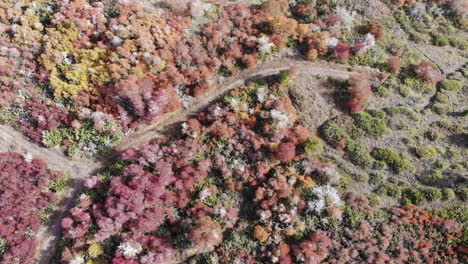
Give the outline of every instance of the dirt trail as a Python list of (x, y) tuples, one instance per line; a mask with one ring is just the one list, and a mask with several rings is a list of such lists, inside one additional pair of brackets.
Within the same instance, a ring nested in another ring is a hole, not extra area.
[(379, 72), (368, 67), (354, 67), (351, 72), (348, 66), (337, 64), (321, 62), (315, 63), (304, 61), (296, 61), (287, 59), (275, 61), (267, 63), (246, 71), (236, 77), (227, 79), (223, 84), (219, 85), (221, 88), (216, 89), (204, 97), (197, 100), (190, 108), (177, 111), (166, 115), (161, 119), (153, 124), (145, 126), (135, 133), (123, 139), (121, 143), (114, 147), (114, 151), (119, 152), (130, 147), (135, 147), (155, 137), (171, 130), (182, 121), (186, 120), (195, 114), (201, 111), (208, 106), (214, 101), (220, 98), (231, 90), (244, 84), (249, 81), (263, 78), (270, 75), (277, 74), (279, 71), (287, 69), (294, 65), (299, 66), (300, 73), (305, 73), (322, 76), (331, 77), (339, 79), (346, 79), (351, 75), (357, 72), (364, 72), (373, 75)]
[(354, 67), (351, 72), (348, 66), (322, 62), (313, 63), (288, 59), (281, 59), (268, 62), (246, 71), (235, 77), (224, 79), (216, 90), (195, 102), (189, 108), (165, 115), (163, 118), (151, 125), (145, 126), (127, 137), (109, 153), (95, 159), (87, 158), (73, 159), (65, 157), (59, 150), (53, 150), (42, 147), (28, 140), (23, 134), (8, 126), (0, 125), (0, 152), (17, 152), (25, 155), (29, 154), (36, 158), (40, 158), (46, 161), (51, 169), (59, 169), (68, 174), (71, 184), (59, 205), (59, 208), (52, 218), (48, 227), (42, 228), (38, 234), (39, 246), (36, 253), (37, 257), (35, 263), (42, 264), (49, 264), (56, 251), (61, 230), (60, 222), (69, 208), (73, 206), (75, 199), (82, 189), (84, 179), (104, 168), (107, 163), (121, 151), (131, 147), (135, 147), (155, 137), (171, 130), (182, 121), (202, 110), (231, 90), (251, 80), (260, 79), (267, 76), (275, 74), (282, 70), (288, 69), (294, 65), (299, 66), (300, 72), (321, 76), (331, 77), (339, 79), (345, 79), (355, 72), (366, 72), (372, 75), (378, 72), (368, 67)]

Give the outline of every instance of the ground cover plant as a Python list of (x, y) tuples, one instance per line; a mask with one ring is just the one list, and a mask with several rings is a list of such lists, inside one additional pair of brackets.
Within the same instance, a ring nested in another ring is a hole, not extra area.
[(468, 261), (467, 208), (468, 191), (467, 174), (467, 6), (464, 0), (352, 0), (170, 0), (7, 0), (0, 3), (0, 219), (0, 263), (69, 263), (73, 264), (202, 263), (266, 264), (335, 263), (464, 263)]

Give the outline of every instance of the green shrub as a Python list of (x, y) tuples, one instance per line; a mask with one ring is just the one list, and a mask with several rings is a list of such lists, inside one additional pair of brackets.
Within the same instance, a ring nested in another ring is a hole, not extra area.
[(321, 128), (321, 133), (323, 137), (327, 143), (332, 144), (341, 139), (344, 138), (348, 139), (350, 137), (349, 136), (344, 127), (337, 123), (332, 121), (327, 121)]
[(390, 116), (394, 116), (399, 114), (404, 115), (409, 119), (413, 121), (419, 121), (421, 120), (421, 116), (410, 108), (406, 107), (398, 107), (392, 106), (394, 107), (389, 107), (384, 109), (386, 113), (390, 115)]
[(435, 97), (435, 101), (439, 103), (445, 104), (449, 103), (449, 99), (447, 95), (442, 93), (437, 93), (437, 95)]
[(421, 204), (424, 199), (424, 195), (423, 194), (419, 189), (412, 187), (408, 188), (406, 188), (403, 190), (401, 198), (404, 205), (417, 205)]
[(346, 151), (352, 163), (359, 166), (363, 168), (367, 168), (371, 166), (373, 164), (374, 160), (370, 154), (369, 155), (369, 150), (363, 145), (356, 142), (350, 139), (347, 143), (345, 151)]
[(460, 124), (455, 124), (452, 128), (451, 130), (456, 133), (464, 133), (465, 131), (465, 127), (463, 123), (458, 123)]
[(395, 88), (402, 97), (408, 97), (411, 93), (411, 89), (409, 87), (402, 84), (395, 86)]
[(416, 168), (412, 165), (411, 161), (403, 158), (402, 158), (399, 160), (393, 165), (392, 166), (397, 173), (413, 171)]
[(43, 132), (43, 138), (42, 142), (45, 146), (50, 148), (55, 147), (61, 144), (63, 140), (67, 139), (72, 144), (67, 147), (67, 154), (70, 156), (76, 155), (77, 151), (87, 149), (87, 151), (94, 153), (106, 150), (110, 145), (119, 141), (122, 135), (121, 133), (110, 133), (110, 131), (119, 131), (118, 125), (109, 123), (104, 125), (104, 127), (101, 131), (94, 127), (94, 122), (91, 117), (81, 121), (81, 128), (77, 129), (71, 128), (62, 128), (46, 131)]
[(380, 119), (385, 119), (387, 115), (385, 111), (381, 110), (371, 110), (367, 111), (372, 117)]
[(395, 198), (399, 198), (402, 193), (403, 188), (402, 187), (397, 185), (398, 184), (390, 183), (386, 185), (385, 185), (380, 188), (379, 187), (379, 192), (384, 195), (386, 195)]
[(379, 160), (375, 161), (373, 164), (373, 167), (372, 168), (376, 170), (381, 170), (385, 168), (386, 164), (386, 162), (382, 161), (377, 161)]
[(423, 159), (424, 160), (434, 160), (436, 157), (438, 152), (433, 146), (429, 146), (423, 145), (424, 146), (419, 146), (415, 148), (415, 152), (419, 158)]
[(320, 152), (323, 150), (323, 143), (321, 139), (315, 136), (311, 136), (306, 142), (304, 145), (304, 149), (307, 154), (310, 154)]
[(449, 45), (449, 40), (443, 36), (442, 35), (439, 35), (435, 36), (434, 40), (434, 44), (438, 46), (445, 46)]
[(13, 125), (20, 116), (22, 111), (20, 108), (16, 108), (4, 107), (5, 108), (0, 108), (0, 122), (9, 125)]
[(428, 129), (424, 134), (424, 137), (431, 141), (435, 141), (440, 139), (444, 137), (443, 134), (440, 133), (432, 129)]
[(281, 84), (285, 85), (289, 83), (291, 79), (290, 75), (289, 70), (281, 70), (279, 73), (279, 80)]
[(434, 103), (432, 109), (433, 107), (434, 112), (440, 115), (445, 115), (450, 112), (452, 111), (452, 109), (451, 105), (447, 104), (438, 103)]
[(0, 238), (0, 257), (9, 250), (9, 247), (8, 242), (5, 238), (1, 237)]
[(462, 89), (463, 88), (463, 84), (460, 81), (456, 80), (445, 80), (441, 82), (442, 86), (443, 89), (451, 91), (458, 91)]
[(354, 140), (356, 140), (360, 138), (366, 134), (367, 133), (363, 130), (359, 128), (354, 128), (354, 130), (353, 128), (349, 134), (350, 138)]
[(369, 175), (365, 173), (361, 174), (359, 173), (351, 175), (356, 182), (368, 182), (369, 178)]
[(460, 200), (464, 201), (468, 200), (468, 188), (463, 188), (456, 191), (456, 192)]
[(369, 179), (369, 183), (373, 185), (379, 185), (384, 183), (385, 181), (385, 176), (381, 174), (379, 174), (371, 173)]
[(443, 196), (442, 192), (437, 188), (432, 187), (428, 187), (421, 190), (421, 191), (427, 201), (433, 202), (441, 200)]
[(448, 162), (445, 162), (441, 160), (438, 160), (436, 161), (431, 165), (435, 168), (443, 170), (447, 169), (450, 165)]
[(349, 64), (352, 65), (360, 65), (365, 66), (374, 67), (377, 63), (370, 54), (372, 52), (368, 52), (367, 54), (361, 55), (351, 56), (349, 59)]
[(380, 205), (380, 199), (379, 195), (378, 195), (374, 193), (367, 193), (366, 196), (368, 199), (371, 205), (372, 206), (376, 206)]
[(436, 211), (437, 215), (443, 218), (448, 219), (452, 219), (458, 222), (463, 223), (468, 223), (468, 205), (464, 204), (461, 204), (457, 205), (453, 205)]
[[(382, 136), (388, 132), (388, 129), (386, 123), (384, 119), (385, 117), (382, 118), (376, 117), (371, 116), (369, 113), (365, 112), (361, 112), (353, 115), (354, 120), (354, 124), (359, 128), (365, 131), (366, 134), (377, 137), (381, 137)], [(384, 113), (385, 116), (385, 112), (381, 112), (379, 113)]]
[(50, 223), (49, 222), (50, 217), (54, 211), (53, 207), (50, 206), (45, 208), (39, 212), (39, 218), (41, 223), (45, 225)]
[(435, 121), (435, 125), (436, 125), (441, 128), (450, 129), (454, 126), (452, 125), (454, 125), (452, 121), (448, 120), (441, 120), (436, 122)]
[(409, 160), (402, 158), (399, 153), (398, 153), (392, 149), (388, 148), (384, 147), (386, 148), (374, 148), (371, 153), (371, 156), (375, 158), (376, 160), (383, 161), (397, 173), (399, 173), (413, 170), (415, 168), (414, 167)]
[(419, 177), (420, 181), (427, 184), (435, 184), (446, 179), (446, 178), (442, 173), (441, 171), (437, 170), (432, 172), (431, 172), (423, 176)]
[(384, 161), (388, 164), (394, 163), (396, 159), (397, 160), (401, 158), (400, 157), (398, 153), (392, 149), (388, 148), (374, 148), (371, 154), (375, 159), (379, 160)]
[(78, 146), (75, 144), (71, 145), (70, 145), (67, 150), (67, 152), (66, 152), (68, 156), (72, 157), (76, 155), (78, 152)]
[(61, 178), (57, 180), (54, 180), (50, 181), (49, 185), (49, 189), (54, 192), (59, 193), (65, 189), (68, 183), (68, 176), (66, 175)]
[(345, 225), (352, 228), (356, 228), (361, 222), (364, 219), (365, 215), (360, 211), (356, 209), (347, 206), (344, 208), (343, 215), (343, 221)]
[(449, 188), (446, 188), (442, 189), (442, 192), (443, 200), (447, 201), (451, 201), (456, 199), (456, 195), (453, 189)]
[(452, 46), (462, 50), (464, 50), (468, 49), (468, 41), (462, 39), (454, 38), (450, 38), (449, 41), (451, 45)]
[(339, 180), (339, 186), (343, 191), (348, 190), (349, 187), (354, 184), (354, 180), (351, 175), (350, 175), (346, 173), (342, 173), (342, 174)]
[(204, 204), (209, 207), (215, 207), (218, 203), (219, 201), (219, 197), (215, 194), (213, 194), (209, 196), (205, 199), (203, 201)]
[(390, 95), (390, 91), (385, 87), (383, 86), (379, 86), (375, 89), (374, 93), (381, 97), (386, 97)]
[(43, 132), (43, 137), (42, 142), (46, 147), (51, 148), (58, 146), (62, 142), (63, 138), (63, 130), (57, 129), (53, 130), (48, 130)]
[(427, 82), (419, 78), (411, 77), (406, 77), (404, 81), (405, 85), (413, 90), (423, 94), (432, 94), (436, 92), (436, 88), (435, 84)]
[(445, 151), (444, 156), (446, 158), (453, 161), (458, 161), (460, 160), (462, 156), (461, 151), (460, 151), (456, 149), (447, 149), (449, 150)]

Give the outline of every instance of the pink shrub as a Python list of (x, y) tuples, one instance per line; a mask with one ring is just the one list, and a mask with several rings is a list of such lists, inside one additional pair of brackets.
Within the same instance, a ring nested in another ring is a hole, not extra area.
[(116, 257), (112, 259), (112, 264), (138, 264), (138, 262), (134, 260), (129, 260), (122, 257)]
[(137, 239), (139, 243), (148, 248), (148, 252), (140, 258), (141, 263), (147, 264), (158, 263), (173, 263), (175, 259), (176, 259), (178, 255), (177, 251), (174, 247), (169, 238), (154, 236), (142, 236)]
[(26, 161), (22, 156), (16, 153), (0, 153), (0, 192), (1, 196), (0, 207), (0, 237), (6, 239), (9, 250), (4, 253), (0, 258), (3, 263), (31, 263), (38, 242), (37, 241), (35, 235), (41, 225), (40, 220), (40, 212), (51, 204), (55, 199), (54, 193), (48, 191), (50, 181), (59, 179), (62, 173), (49, 171), (45, 162), (39, 159), (35, 159), (30, 162)]
[(349, 59), (350, 55), (350, 47), (347, 43), (341, 42), (340, 42), (335, 46), (334, 53), (335, 57), (339, 60), (345, 60)]
[(211, 251), (213, 250), (215, 246), (219, 245), (222, 241), (223, 237), (222, 233), (222, 229), (219, 223), (214, 221), (209, 217), (202, 217), (194, 227), (191, 233), (191, 237), (194, 246), (193, 250), (198, 254)]
[(443, 80), (443, 76), (436, 70), (434, 65), (432, 62), (428, 61), (423, 61), (414, 68), (414, 70), (418, 77), (419, 77), (430, 83), (435, 83), (439, 82)]
[(375, 38), (373, 34), (369, 33), (367, 34), (353, 46), (353, 51), (354, 51), (356, 55), (362, 55), (366, 53), (369, 49), (375, 45)]

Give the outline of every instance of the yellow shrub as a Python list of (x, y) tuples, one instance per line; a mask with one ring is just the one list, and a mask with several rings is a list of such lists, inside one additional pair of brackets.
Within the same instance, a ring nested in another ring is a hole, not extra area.
[(88, 248), (87, 253), (91, 258), (95, 258), (99, 256), (104, 253), (103, 247), (99, 244), (98, 243), (94, 243)]
[[(79, 49), (75, 47), (75, 42), (79, 39), (80, 33), (72, 21), (65, 21), (54, 28), (48, 28), (46, 37), (45, 35), (42, 41), (46, 44), (46, 49), (45, 53), (41, 55), (39, 61), (46, 69), (51, 70), (50, 84), (54, 91), (54, 96), (58, 98), (76, 96), (79, 91), (85, 91), (97, 94), (97, 88), (95, 87), (111, 80), (108, 67), (109, 59), (109, 53), (104, 49), (100, 48), (85, 48)], [(76, 60), (73, 62), (64, 60), (67, 56), (73, 56)], [(91, 45), (86, 46), (91, 47)]]

